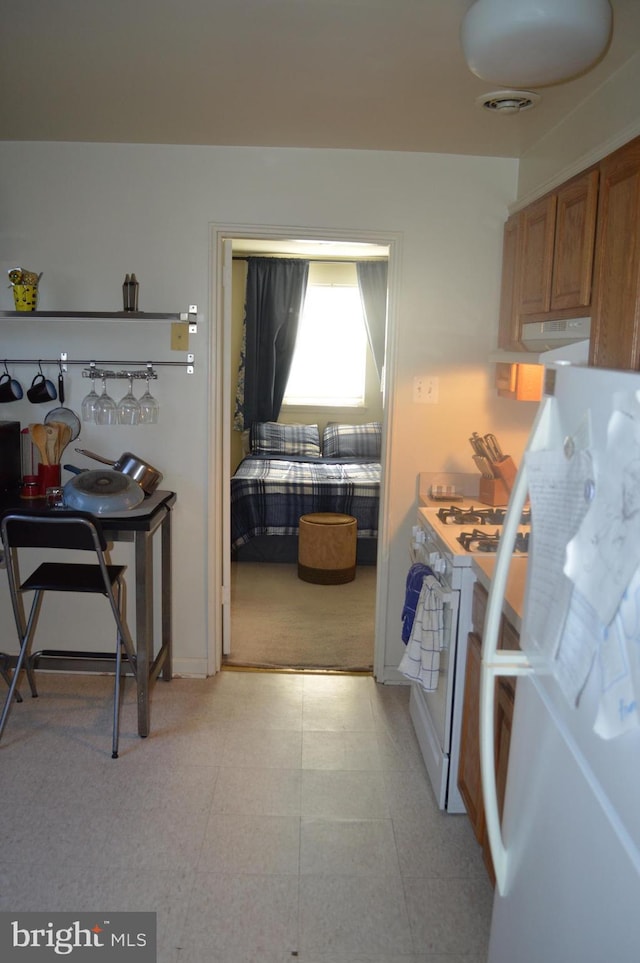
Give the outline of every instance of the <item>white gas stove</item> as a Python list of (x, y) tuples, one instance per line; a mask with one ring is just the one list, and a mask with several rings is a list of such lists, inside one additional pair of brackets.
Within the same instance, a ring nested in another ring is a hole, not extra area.
[[(467, 638), (472, 626), (471, 616), (474, 576), (472, 566), (474, 557), (496, 552), (506, 511), (466, 500), (458, 503), (418, 508), (417, 524), (413, 527), (410, 551), (411, 562), (428, 565), (440, 582), (447, 607), (445, 646), (441, 654), (437, 689), (428, 692), (413, 682), (410, 703), (410, 711), (429, 777), (440, 808), (453, 813), (465, 812), (465, 807), (457, 786), (457, 781), (467, 645)], [(513, 554), (523, 556), (527, 553), (530, 522), (528, 514), (523, 513)]]
[[(419, 541), (423, 539), (428, 542), (430, 551), (449, 557), (452, 565), (470, 565), (473, 555), (490, 554), (497, 552), (506, 515), (506, 509), (487, 506), (478, 503), (465, 502), (457, 504), (419, 508), (418, 526), (414, 529), (414, 537)], [(530, 530), (530, 512), (524, 509), (513, 549), (514, 555), (527, 556)]]

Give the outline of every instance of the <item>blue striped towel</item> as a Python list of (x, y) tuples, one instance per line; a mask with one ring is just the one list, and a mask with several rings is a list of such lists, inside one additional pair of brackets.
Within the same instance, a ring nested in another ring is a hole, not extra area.
[(405, 600), (401, 618), (403, 622), (402, 631), (402, 641), (406, 644), (408, 643), (413, 625), (418, 599), (420, 594), (425, 576), (434, 574), (429, 566), (420, 563), (416, 563), (410, 566), (406, 581), (406, 585)]

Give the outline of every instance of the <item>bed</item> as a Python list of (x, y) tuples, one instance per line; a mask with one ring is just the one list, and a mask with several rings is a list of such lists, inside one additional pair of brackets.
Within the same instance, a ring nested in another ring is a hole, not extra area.
[(379, 421), (358, 425), (328, 423), (320, 440), (318, 425), (286, 425), (274, 422), (253, 424), (250, 434), (250, 453), (239, 465), (231, 480), (231, 548), (233, 561), (296, 562), (299, 520), (302, 515), (314, 512), (339, 512), (355, 516), (358, 525), (357, 560), (359, 564), (376, 564), (381, 466), (380, 462), (381, 426)]

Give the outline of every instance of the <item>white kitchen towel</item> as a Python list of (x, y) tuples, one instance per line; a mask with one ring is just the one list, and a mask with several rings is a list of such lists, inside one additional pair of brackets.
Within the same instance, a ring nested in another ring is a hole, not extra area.
[(417, 682), (424, 690), (431, 691), (437, 689), (440, 660), (440, 653), (444, 643), (444, 622), (443, 605), (440, 586), (435, 576), (429, 575), (424, 578), (417, 606), (411, 634), (404, 654), (399, 666), (399, 671), (408, 678)]

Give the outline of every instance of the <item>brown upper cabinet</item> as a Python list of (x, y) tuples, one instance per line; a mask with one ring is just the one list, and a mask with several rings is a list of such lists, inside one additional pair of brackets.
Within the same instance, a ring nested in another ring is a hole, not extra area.
[(574, 178), (552, 193), (543, 197), (520, 212), (519, 264), (521, 268), (519, 282), (517, 308), (519, 316), (539, 315), (569, 309), (576, 309), (582, 312), (590, 306), (597, 208), (599, 171), (592, 169)]
[(499, 332), (499, 347), (513, 350), (519, 346), (522, 321), (555, 319), (581, 316), (590, 312), (598, 191), (599, 170), (594, 167), (572, 179), (552, 193), (544, 196), (507, 220), (504, 235), (502, 287)]
[(519, 316), (543, 313), (549, 311), (554, 253), (556, 195), (549, 195), (532, 204), (520, 213), (518, 262), (521, 268), (517, 279), (516, 298), (516, 309)]
[(516, 350), (520, 348), (520, 323), (516, 307), (516, 292), (518, 273), (518, 263), (519, 215), (515, 214), (508, 219), (505, 224), (503, 238), (503, 254), (501, 294), (499, 323), (498, 346), (506, 350)]
[(593, 292), (590, 364), (606, 368), (640, 370), (640, 136), (602, 160), (600, 167), (601, 174)]
[(555, 242), (550, 304), (550, 310), (563, 309), (587, 309), (591, 303), (599, 176), (599, 169), (592, 169), (569, 182), (557, 191)]

